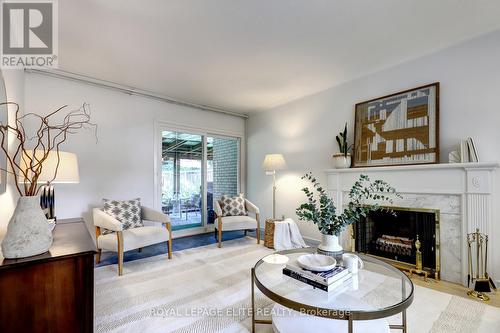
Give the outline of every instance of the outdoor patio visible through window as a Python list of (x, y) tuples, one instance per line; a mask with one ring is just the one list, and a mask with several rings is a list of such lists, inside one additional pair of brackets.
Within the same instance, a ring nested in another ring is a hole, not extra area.
[(177, 229), (202, 225), (202, 202), (201, 198), (203, 185), (202, 176), (203, 138), (201, 135), (197, 135), (167, 131), (163, 131), (162, 136), (162, 208), (163, 212), (169, 215), (172, 221), (173, 228)]
[[(162, 134), (162, 165), (161, 202), (163, 212), (171, 217), (173, 230), (202, 226), (205, 218), (208, 224), (213, 223), (215, 218), (213, 207), (213, 201), (219, 199), (223, 194), (236, 195), (239, 190), (239, 138), (207, 136), (164, 130)], [(206, 194), (206, 207), (203, 198), (203, 194)]]

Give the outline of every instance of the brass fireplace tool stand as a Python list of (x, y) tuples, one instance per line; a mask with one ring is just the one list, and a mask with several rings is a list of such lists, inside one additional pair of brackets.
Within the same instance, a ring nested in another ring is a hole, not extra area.
[(421, 246), (421, 242), (419, 241), (419, 237), (417, 234), (417, 238), (415, 243), (416, 251), (416, 264), (415, 268), (411, 268), (409, 271), (409, 276), (412, 277), (413, 273), (424, 276), (424, 281), (428, 283), (428, 272), (423, 270), (422, 253), (420, 250)]
[[(496, 287), (493, 281), (487, 272), (488, 246), (488, 236), (479, 232), (479, 228), (473, 233), (467, 234), (468, 252), (468, 277), (467, 284), (469, 289), (472, 282), (474, 284), (474, 288), (469, 290), (466, 294), (471, 297), (479, 299), (483, 301), (487, 301), (490, 299), (484, 292), (491, 292), (492, 289), (496, 290)], [(475, 252), (475, 256), (473, 256), (473, 249)]]

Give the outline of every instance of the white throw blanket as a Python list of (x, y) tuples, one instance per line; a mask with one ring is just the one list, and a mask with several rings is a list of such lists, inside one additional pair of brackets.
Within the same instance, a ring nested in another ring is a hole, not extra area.
[(275, 221), (274, 236), (274, 247), (277, 251), (296, 248), (300, 248), (307, 247), (301, 235), (298, 226), (292, 219), (288, 218), (282, 221)]

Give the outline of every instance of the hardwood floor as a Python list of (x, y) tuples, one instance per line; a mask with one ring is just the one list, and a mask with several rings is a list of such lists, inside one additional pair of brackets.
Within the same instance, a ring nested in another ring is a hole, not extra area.
[(500, 291), (495, 291), (486, 294), (490, 297), (490, 300), (485, 302), (479, 300), (475, 298), (469, 297), (467, 294), (467, 288), (461, 285), (444, 281), (437, 281), (430, 279), (426, 283), (422, 277), (414, 276), (411, 279), (415, 285), (429, 288), (438, 291), (458, 296), (464, 297), (468, 299), (474, 300), (491, 306), (500, 307)]

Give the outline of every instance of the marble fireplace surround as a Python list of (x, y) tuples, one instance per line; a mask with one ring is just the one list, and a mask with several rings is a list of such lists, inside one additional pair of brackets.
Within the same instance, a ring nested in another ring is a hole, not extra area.
[[(365, 168), (335, 169), (326, 170), (328, 191), (338, 207), (346, 203), (349, 189), (358, 178), (360, 174), (366, 174), (372, 179), (382, 179), (394, 186), (404, 198), (394, 200), (394, 206), (416, 208), (436, 209), (440, 211), (440, 251), (441, 279), (466, 285), (467, 269), (466, 234), (472, 232), (477, 228), (490, 236), (490, 245), (488, 263), (488, 267), (495, 267), (500, 257), (496, 258), (494, 254), (500, 250), (500, 246), (493, 247), (500, 241), (500, 237), (494, 237), (492, 224), (495, 219), (495, 210), (493, 204), (495, 197), (495, 174), (500, 164), (495, 162), (489, 163), (475, 163), (437, 164)], [(342, 236), (343, 247), (350, 248), (350, 236), (345, 231)], [(493, 276), (498, 280), (499, 276)]]

